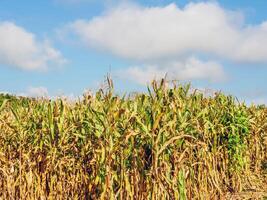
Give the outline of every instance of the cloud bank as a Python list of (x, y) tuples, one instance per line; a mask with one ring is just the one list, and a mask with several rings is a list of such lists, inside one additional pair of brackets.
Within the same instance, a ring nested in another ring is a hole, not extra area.
[(61, 64), (65, 62), (65, 60), (62, 56), (60, 52), (50, 45), (48, 41), (37, 41), (36, 36), (32, 33), (27, 31), (23, 28), (11, 22), (5, 21), (0, 23), (0, 64), (11, 66), (21, 69), (26, 70), (43, 70), (47, 68), (50, 63), (57, 64)]
[[(47, 88), (42, 86), (36, 87), (31, 86), (29, 87), (25, 90), (26, 91), (15, 93), (12, 95), (14, 95), (26, 97), (29, 97), (42, 98), (42, 97), (47, 98), (49, 97), (49, 93)], [(9, 93), (11, 94), (13, 93)]]
[(48, 91), (46, 87), (41, 86), (39, 87), (29, 87), (26, 92), (26, 96), (35, 97), (48, 97)]
[(226, 79), (226, 76), (221, 65), (215, 62), (211, 61), (204, 62), (194, 57), (191, 57), (183, 61), (174, 61), (166, 63), (159, 65), (155, 64), (153, 65), (146, 65), (129, 67), (129, 68), (125, 70), (121, 70), (116, 73), (120, 78), (125, 78), (143, 85), (149, 84), (151, 80), (155, 80), (160, 79), (166, 76), (168, 79), (175, 80), (177, 79), (182, 80), (192, 80), (196, 79), (201, 80), (208, 80), (214, 82), (222, 81)]
[[(126, 69), (123, 74), (120, 70), (120, 75), (141, 83), (149, 79), (169, 73), (180, 79), (190, 79), (223, 80), (225, 75), (223, 68), (219, 62), (213, 60), (225, 60), (236, 63), (244, 63), (248, 64), (261, 63), (267, 63), (267, 21), (260, 24), (252, 25), (246, 24), (242, 13), (222, 8), (219, 4), (210, 2), (202, 2), (198, 3), (190, 3), (182, 8), (173, 3), (163, 7), (144, 7), (137, 5), (129, 4), (125, 4), (108, 10), (101, 15), (89, 20), (82, 19), (69, 24), (68, 29), (79, 37), (82, 42), (90, 48), (99, 49), (97, 50), (108, 52), (121, 58), (128, 59), (141, 65), (135, 66)], [(156, 60), (163, 64), (161, 67), (153, 64)], [(198, 59), (204, 56), (209, 61)], [(183, 68), (180, 64), (184, 64)]]
[(267, 62), (267, 21), (254, 26), (244, 24), (243, 15), (239, 12), (229, 11), (222, 8), (217, 4), (213, 3), (191, 3), (183, 8), (179, 8), (174, 3), (164, 7), (156, 7), (124, 6), (120, 6), (107, 12), (101, 16), (96, 17), (88, 21), (84, 20), (79, 20), (71, 24), (72, 29), (88, 46), (102, 49), (122, 57), (140, 60), (146, 60), (170, 57), (171, 56), (181, 56), (192, 53), (204, 53), (210, 55), (218, 56), (236, 61), (245, 62)]

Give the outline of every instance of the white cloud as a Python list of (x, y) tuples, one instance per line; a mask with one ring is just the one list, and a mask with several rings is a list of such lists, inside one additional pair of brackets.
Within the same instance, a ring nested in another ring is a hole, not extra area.
[(263, 97), (251, 99), (247, 100), (248, 104), (250, 105), (251, 104), (260, 105), (265, 104), (267, 107), (267, 96), (265, 97)]
[(65, 94), (63, 90), (59, 90), (56, 92), (52, 94), (53, 93), (46, 88), (47, 87), (41, 86), (28, 86), (24, 91), (20, 92), (0, 91), (0, 94), (7, 94), (24, 97), (25, 97), (44, 98), (53, 100), (60, 99), (67, 100), (65, 101), (72, 102), (76, 102), (83, 99), (85, 94), (86, 95), (94, 96), (94, 94), (91, 90), (87, 89), (83, 91), (83, 94), (77, 95), (73, 93), (69, 93)]
[(181, 80), (185, 80), (204, 79), (215, 82), (225, 80), (226, 76), (221, 65), (213, 61), (208, 61), (204, 62), (194, 57), (190, 57), (181, 62), (182, 61), (172, 61), (165, 63), (160, 64), (162, 65), (152, 65), (134, 66), (129, 68), (125, 70), (118, 71), (117, 74), (120, 78), (127, 79), (136, 82), (140, 84), (146, 84), (150, 82), (155, 79), (159, 79), (164, 78), (167, 74), (167, 78), (172, 80), (177, 79)]
[(239, 95), (243, 97), (243, 99), (245, 99), (248, 104), (254, 103), (255, 104), (266, 104), (267, 106), (267, 95), (266, 91), (262, 88), (257, 88), (251, 89), (246, 88), (246, 90), (242, 91)]
[(15, 93), (14, 95), (26, 97), (43, 98), (41, 97), (50, 99), (55, 100), (59, 98), (66, 100), (70, 102), (73, 102), (78, 101), (78, 100), (83, 98), (83, 96), (81, 95), (77, 96), (74, 94), (72, 93), (66, 94), (65, 95), (63, 91), (61, 91), (54, 95), (50, 93), (46, 87), (42, 86), (35, 87), (31, 86), (24, 91), (25, 92)]
[(182, 9), (173, 4), (163, 7), (145, 7), (129, 5), (119, 6), (109, 10), (102, 15), (95, 17), (89, 21), (83, 20), (76, 21), (68, 27), (81, 38), (84, 43), (91, 47), (107, 51), (124, 58), (129, 58), (135, 60), (152, 60), (156, 59), (184, 57), (186, 55), (196, 54), (200, 53), (206, 55), (219, 57), (240, 62), (267, 62), (267, 21), (257, 25), (248, 25), (244, 23), (244, 16), (239, 12), (226, 10), (215, 3), (200, 3), (190, 3)]
[(48, 97), (48, 90), (47, 88), (42, 86), (38, 87), (31, 87), (33, 86), (29, 87), (24, 95), (21, 96), (37, 97)]
[(26, 70), (42, 70), (47, 68), (50, 63), (61, 64), (65, 62), (65, 60), (62, 56), (60, 52), (51, 46), (48, 41), (37, 41), (34, 34), (27, 31), (23, 28), (11, 22), (4, 21), (6, 22), (0, 22), (0, 64), (11, 66)]
[(5, 94), (3, 95), (8, 94), (10, 93), (6, 91), (0, 91), (0, 94)]

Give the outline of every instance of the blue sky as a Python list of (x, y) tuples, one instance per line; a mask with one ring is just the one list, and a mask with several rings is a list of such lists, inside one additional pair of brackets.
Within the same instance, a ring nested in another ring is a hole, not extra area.
[(112, 74), (117, 92), (145, 91), (147, 82), (154, 78), (159, 78), (167, 74), (168, 79), (177, 79), (183, 82), (191, 82), (195, 88), (221, 90), (248, 102), (267, 103), (267, 12), (267, 0), (237, 0), (199, 1), (179, 0), (175, 1), (163, 0), (116, 1), (110, 0), (51, 0), (41, 1), (27, 0), (23, 1), (15, 0), (0, 0), (0, 91), (32, 96), (45, 95), (54, 96), (59, 95), (78, 96), (86, 89), (96, 90), (101, 85), (107, 72)]

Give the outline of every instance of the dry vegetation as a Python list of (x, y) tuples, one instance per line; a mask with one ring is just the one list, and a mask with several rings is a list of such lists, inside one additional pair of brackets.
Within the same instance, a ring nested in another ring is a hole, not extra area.
[(154, 82), (146, 94), (137, 94), (131, 97), (123, 97), (114, 95), (111, 88), (104, 90), (99, 90), (94, 96), (86, 94), (83, 99), (71, 104), (62, 99), (54, 100), (22, 98), (5, 95), (0, 96), (0, 199), (153, 199), (226, 199), (237, 198), (235, 194), (254, 193), (256, 198), (265, 198), (266, 194), (267, 146), (267, 108), (263, 106), (253, 106), (249, 107), (236, 101), (234, 97), (228, 96), (218, 93), (211, 97), (206, 97), (198, 92), (189, 92), (189, 85), (179, 86), (167, 89), (163, 81), (158, 84)]

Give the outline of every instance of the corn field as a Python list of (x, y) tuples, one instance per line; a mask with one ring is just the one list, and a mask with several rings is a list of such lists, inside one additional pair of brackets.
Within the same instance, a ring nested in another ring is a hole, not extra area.
[(133, 199), (149, 199), (153, 200), (170, 199), (232, 199), (235, 194), (252, 193), (262, 194), (254, 198), (266, 198), (267, 186), (267, 110), (265, 106), (247, 105), (239, 102), (233, 97), (218, 93), (211, 96), (192, 90), (190, 85), (175, 84), (168, 88), (164, 80), (159, 83), (154, 81), (148, 88), (147, 93), (141, 93), (129, 96), (114, 95), (112, 83), (109, 79), (109, 88), (101, 89), (94, 94), (86, 94), (75, 102), (70, 102), (63, 98), (55, 100), (18, 97), (7, 95), (0, 95), (0, 199), (118, 199), (122, 200)]

